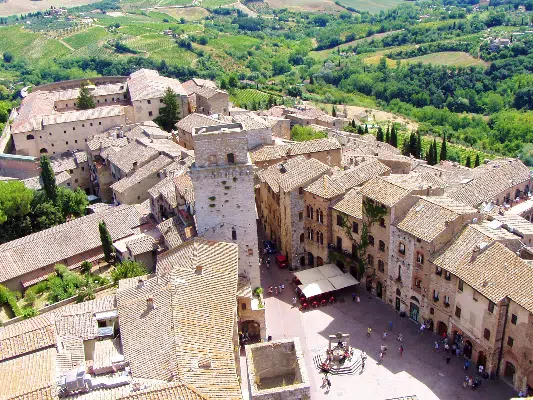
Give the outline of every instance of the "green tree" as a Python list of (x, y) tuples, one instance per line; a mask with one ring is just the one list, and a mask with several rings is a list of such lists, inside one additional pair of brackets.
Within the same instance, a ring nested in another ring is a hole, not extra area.
[(398, 141), (397, 134), (395, 126), (395, 124), (393, 124), (391, 129), (390, 140), (390, 144), (395, 147), (398, 147)]
[(377, 130), (376, 139), (381, 142), (385, 141), (384, 140), (384, 134), (382, 129), (380, 125)]
[(0, 181), (0, 224), (2, 224), (8, 220), (8, 218), (12, 218), (16, 216), (25, 216), (31, 211), (31, 204), (33, 197), (33, 191), (25, 187), (23, 183), (19, 181)]
[(9, 63), (13, 60), (13, 56), (12, 53), (8, 52), (4, 52), (3, 54), (3, 58), (4, 62)]
[(438, 151), (437, 146), (436, 139), (434, 136), (433, 145), (433, 150), (432, 148), (433, 153), (432, 155), (433, 165), (434, 165), (438, 164), (439, 160), (438, 159)]
[(90, 274), (92, 268), (92, 264), (88, 261), (86, 260), (84, 261), (83, 261), (80, 267), (80, 270), (82, 274)]
[(447, 160), (447, 149), (446, 138), (446, 134), (444, 134), (440, 151), (440, 161)]
[(435, 165), (435, 163), (433, 157), (434, 152), (433, 151), (433, 143), (430, 143), (430, 146), (426, 155), (426, 160), (428, 165)]
[(361, 135), (365, 134), (364, 133), (364, 131), (361, 125), (359, 125), (357, 129), (357, 133)]
[(99, 231), (102, 244), (102, 247), (104, 254), (105, 261), (109, 263), (113, 261), (114, 259), (113, 242), (106, 225), (104, 221), (99, 222)]
[(411, 155), (414, 157), (416, 157), (418, 153), (418, 148), (417, 137), (414, 131), (413, 130), (410, 134), (409, 139), (408, 150), (410, 155)]
[(332, 116), (334, 117), (338, 116), (337, 115), (336, 109), (334, 104), (332, 107)]
[(416, 157), (417, 159), (421, 159), (422, 157), (422, 143), (420, 130), (417, 130), (417, 152)]
[(368, 126), (369, 125), (365, 124), (364, 133), (367, 134), (369, 133)]
[(176, 93), (169, 87), (166, 88), (162, 101), (164, 105), (160, 110), (159, 116), (154, 121), (163, 129), (168, 132), (172, 131), (175, 125), (179, 120), (180, 108), (176, 97)]
[(76, 107), (81, 110), (95, 108), (96, 105), (94, 99), (89, 90), (88, 87), (91, 83), (87, 81), (87, 82), (81, 84), (80, 90), (79, 93), (76, 104)]
[(70, 190), (70, 189), (58, 187), (58, 205), (61, 209), (62, 215), (66, 218), (70, 216), (79, 217), (85, 215), (86, 209), (89, 204), (86, 193), (78, 187), (75, 191)]
[(389, 144), (390, 144), (390, 130), (388, 125), (387, 128), (385, 136), (385, 142)]
[(40, 175), (43, 185), (44, 192), (45, 192), (48, 199), (54, 203), (56, 202), (57, 198), (57, 188), (55, 176), (54, 172), (49, 159), (47, 155), (42, 155), (40, 161), (40, 165), (41, 171)]
[(476, 153), (475, 161), (474, 166), (474, 167), (478, 167), (480, 164), (480, 158), (479, 153)]
[(228, 86), (231, 88), (237, 88), (239, 82), (236, 76), (235, 75), (231, 75), (228, 80)]
[(469, 168), (473, 167), (471, 165), (471, 157), (469, 153), (466, 158), (465, 165), (465, 166)]
[(147, 274), (147, 270), (144, 264), (139, 262), (132, 261), (124, 261), (116, 265), (116, 267), (111, 271), (111, 275), (114, 283), (116, 283), (122, 279), (135, 277), (145, 275)]
[(35, 232), (50, 228), (57, 225), (65, 222), (65, 218), (56, 206), (49, 201), (38, 203), (34, 208), (31, 214), (32, 226)]
[(351, 123), (351, 127), (355, 129), (356, 128), (356, 124), (354, 119), (352, 119)]

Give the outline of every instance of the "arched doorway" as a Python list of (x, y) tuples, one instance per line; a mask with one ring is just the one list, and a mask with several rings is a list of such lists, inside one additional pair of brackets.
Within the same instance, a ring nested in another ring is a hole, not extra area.
[(463, 353), (465, 356), (466, 357), (470, 359), (472, 356), (472, 351), (473, 347), (472, 343), (468, 340), (466, 340), (464, 346)]
[(419, 314), (419, 306), (413, 302), (411, 302), (410, 305), (410, 310), (409, 314), (410, 318), (414, 320), (416, 322), (418, 322)]
[(306, 257), (302, 256), (300, 258), (300, 266), (304, 266), (305, 264), (305, 258)]
[(437, 324), (437, 331), (440, 336), (441, 336), (445, 333), (447, 334), (448, 329), (446, 324), (444, 322), (440, 321)]
[(376, 290), (376, 294), (378, 298), (382, 299), (383, 295), (383, 286), (381, 282), (379, 280), (377, 283)]
[(486, 365), (486, 357), (483, 351), (479, 351), (478, 353), (477, 362), (477, 363), (478, 368), (481, 364), (484, 368)]
[(45, 148), (41, 148), (40, 150), (40, 154), (43, 154), (48, 153), (48, 150)]
[(371, 277), (367, 277), (366, 280), (366, 290), (369, 292), (373, 291), (372, 290), (372, 279)]
[(514, 376), (516, 372), (516, 368), (515, 367), (511, 362), (507, 361), (505, 365), (504, 372), (504, 379), (511, 383), (514, 387)]
[(312, 267), (313, 265), (314, 267), (314, 256), (313, 254), (309, 252), (308, 255), (308, 265)]
[(317, 257), (317, 266), (321, 266), (324, 265), (323, 259), (321, 257)]
[(260, 326), (259, 322), (252, 320), (246, 320), (248, 321), (243, 321), (241, 324), (241, 331), (244, 335), (245, 334), (247, 333), (250, 339), (248, 343), (253, 343), (260, 342), (261, 340), (260, 330)]
[(401, 292), (399, 288), (397, 288), (396, 291), (396, 296), (397, 296), (395, 300), (395, 307), (396, 311), (400, 311), (401, 304), (400, 295), (401, 297)]

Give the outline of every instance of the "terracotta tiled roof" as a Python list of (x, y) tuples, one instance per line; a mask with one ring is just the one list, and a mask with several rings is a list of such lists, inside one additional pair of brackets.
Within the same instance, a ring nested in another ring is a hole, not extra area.
[(176, 123), (176, 127), (185, 131), (192, 134), (194, 128), (202, 127), (207, 126), (212, 126), (221, 125), (225, 123), (209, 116), (197, 113), (193, 113), (188, 115)]
[(103, 134), (98, 134), (93, 136), (87, 143), (88, 148), (92, 151), (99, 150), (111, 147), (118, 147), (118, 148), (126, 146), (128, 143), (127, 137), (115, 138), (105, 133), (101, 133)]
[(384, 179), (387, 177), (376, 177), (365, 183), (361, 188), (361, 194), (387, 206), (391, 207), (407, 196), (412, 191), (392, 182)]
[(83, 121), (117, 116), (124, 115), (124, 108), (121, 106), (115, 105), (113, 106), (97, 107), (92, 109), (71, 111), (50, 114), (43, 117), (43, 126), (72, 122)]
[[(459, 201), (472, 206), (478, 206), (480, 203), (493, 201), (496, 196), (500, 195), (516, 185), (531, 180), (531, 171), (519, 159), (497, 159), (485, 164), (481, 165), (473, 170), (474, 174), (474, 178), (470, 180), (455, 191), (450, 192), (449, 196)], [(511, 192), (511, 198), (515, 195)]]
[(495, 215), (491, 217), (495, 220), (500, 221), (503, 225), (516, 232), (520, 233), (524, 235), (533, 235), (533, 223), (532, 223), (526, 219), (521, 217), (517, 215), (505, 213), (504, 215), (495, 214)]
[(47, 347), (56, 345), (56, 340), (53, 323), (49, 317), (45, 315), (41, 315), (9, 325), (0, 330), (0, 360), (7, 359)]
[(133, 256), (146, 253), (152, 251), (156, 248), (156, 242), (154, 238), (148, 235), (143, 234), (142, 236), (134, 239), (135, 240), (128, 241), (126, 245)]
[(171, 88), (177, 95), (187, 95), (186, 91), (178, 80), (161, 76), (156, 70), (141, 69), (129, 75), (130, 77), (127, 82), (131, 100), (134, 101), (158, 98), (163, 98), (166, 88)]
[(324, 175), (315, 181), (305, 188), (305, 192), (306, 191), (315, 195), (321, 197), (325, 199), (331, 199), (337, 196), (342, 195), (345, 191), (343, 186), (337, 182), (339, 181), (332, 178), (328, 175)]
[[(34, 190), (41, 190), (43, 187), (42, 179), (39, 175), (35, 177), (29, 178), (22, 181), (27, 188)], [(68, 172), (64, 171), (59, 173), (59, 174), (55, 176), (56, 180), (56, 185), (66, 187), (70, 181), (71, 177)]]
[(398, 223), (397, 227), (402, 230), (411, 234), (416, 237), (429, 242), (433, 241), (438, 235), (446, 229), (448, 223), (453, 221), (462, 215), (469, 213), (474, 214), (478, 211), (446, 197), (424, 197), (419, 200), (407, 213), (405, 217)]
[(357, 188), (351, 190), (338, 202), (333, 206), (333, 209), (352, 217), (360, 219), (364, 218), (363, 217), (363, 198), (361, 194)]
[(121, 193), (143, 181), (145, 179), (161, 170), (166, 166), (170, 165), (173, 160), (167, 156), (162, 155), (139, 168), (130, 176), (122, 179), (112, 185), (111, 184), (111, 189), (116, 192)]
[(47, 349), (42, 350), (1, 362), (0, 365), (1, 398), (6, 400), (11, 399), (23, 400), (38, 399), (51, 399), (55, 397), (56, 387), (56, 376), (55, 371), (56, 349), (52, 347)]
[(133, 392), (126, 396), (120, 398), (120, 400), (209, 400), (209, 398), (202, 395), (195, 389), (191, 386), (185, 383), (174, 383), (161, 388), (139, 392)]
[(161, 195), (173, 209), (177, 206), (176, 189), (174, 183), (173, 177), (167, 177), (152, 187), (148, 191), (151, 197), (156, 198)]
[(279, 182), (282, 176), (295, 169), (306, 161), (305, 157), (299, 156), (288, 160), (281, 163), (276, 164), (269, 167), (264, 170), (257, 172), (257, 175), (260, 180), (270, 186), (271, 190), (278, 194), (280, 186)]
[(297, 188), (308, 184), (313, 180), (328, 172), (330, 167), (316, 159), (311, 158), (293, 168), (280, 176), (279, 185), (286, 193)]
[(25, 98), (24, 98), (20, 107), (18, 116), (15, 119), (11, 127), (11, 132), (16, 133), (29, 132), (33, 130), (40, 130), (42, 127), (43, 116), (54, 112), (54, 102), (47, 92), (39, 91), (31, 93)]
[(270, 125), (264, 119), (253, 113), (249, 112), (250, 113), (244, 113), (233, 116), (233, 120), (241, 124), (244, 130), (270, 129)]
[(334, 139), (316, 139), (307, 141), (294, 143), (290, 145), (289, 155), (293, 156), (317, 152), (327, 151), (340, 149), (341, 147), (338, 141)]
[(159, 154), (157, 150), (147, 146), (135, 140), (116, 152), (109, 154), (108, 160), (126, 174), (129, 174), (133, 168), (135, 162), (139, 167), (145, 164), (150, 160), (154, 159)]
[(103, 220), (105, 221), (113, 241), (133, 234), (132, 229), (142, 224), (142, 216), (134, 206), (121, 205), (101, 212), (88, 215), (48, 229), (0, 245), (0, 253), (2, 260), (0, 264), (0, 282), (18, 277), (47, 266), (59, 263), (68, 258), (101, 247), (101, 242), (98, 227), (98, 223)]
[(228, 95), (227, 92), (220, 90), (219, 89), (205, 86), (201, 86), (194, 89), (194, 93), (197, 95), (207, 99), (209, 99), (218, 94), (221, 94)]
[(186, 202), (190, 204), (194, 203), (194, 193), (192, 180), (188, 174), (183, 174), (177, 176), (173, 178), (174, 185), (177, 192), (180, 196), (184, 198)]
[(346, 190), (363, 184), (374, 177), (386, 174), (390, 171), (390, 168), (375, 159), (362, 163), (350, 169), (345, 171), (337, 177), (337, 182)]
[(160, 223), (157, 227), (163, 236), (170, 249), (174, 248), (191, 239), (194, 235), (194, 228), (192, 227), (185, 228), (184, 224), (178, 216), (168, 219)]
[(262, 145), (250, 151), (250, 155), (253, 162), (260, 162), (281, 159), (286, 156), (290, 148), (290, 145)]

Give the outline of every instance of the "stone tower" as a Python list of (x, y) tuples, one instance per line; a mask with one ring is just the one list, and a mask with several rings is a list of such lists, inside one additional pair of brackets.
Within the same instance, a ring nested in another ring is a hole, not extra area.
[(193, 182), (195, 201), (195, 216), (198, 235), (207, 239), (237, 243), (239, 247), (239, 275), (248, 277), (252, 289), (260, 286), (257, 226), (256, 222), (257, 216), (254, 197), (254, 176), (253, 165), (249, 157), (247, 133), (240, 123), (229, 123), (224, 125), (196, 128), (193, 134), (195, 153), (195, 162), (191, 168), (191, 177)]

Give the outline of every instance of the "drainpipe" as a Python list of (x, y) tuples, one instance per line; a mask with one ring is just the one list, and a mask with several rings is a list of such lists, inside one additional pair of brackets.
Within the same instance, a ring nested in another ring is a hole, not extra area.
[(499, 372), (501, 363), (503, 350), (505, 334), (506, 332), (506, 328), (508, 316), (509, 304), (510, 303), (508, 299), (507, 298), (507, 304), (503, 306), (507, 307), (506, 308), (505, 314), (504, 323), (501, 341), (501, 345), (499, 351), (498, 361), (497, 365), (496, 376), (499, 376)]

